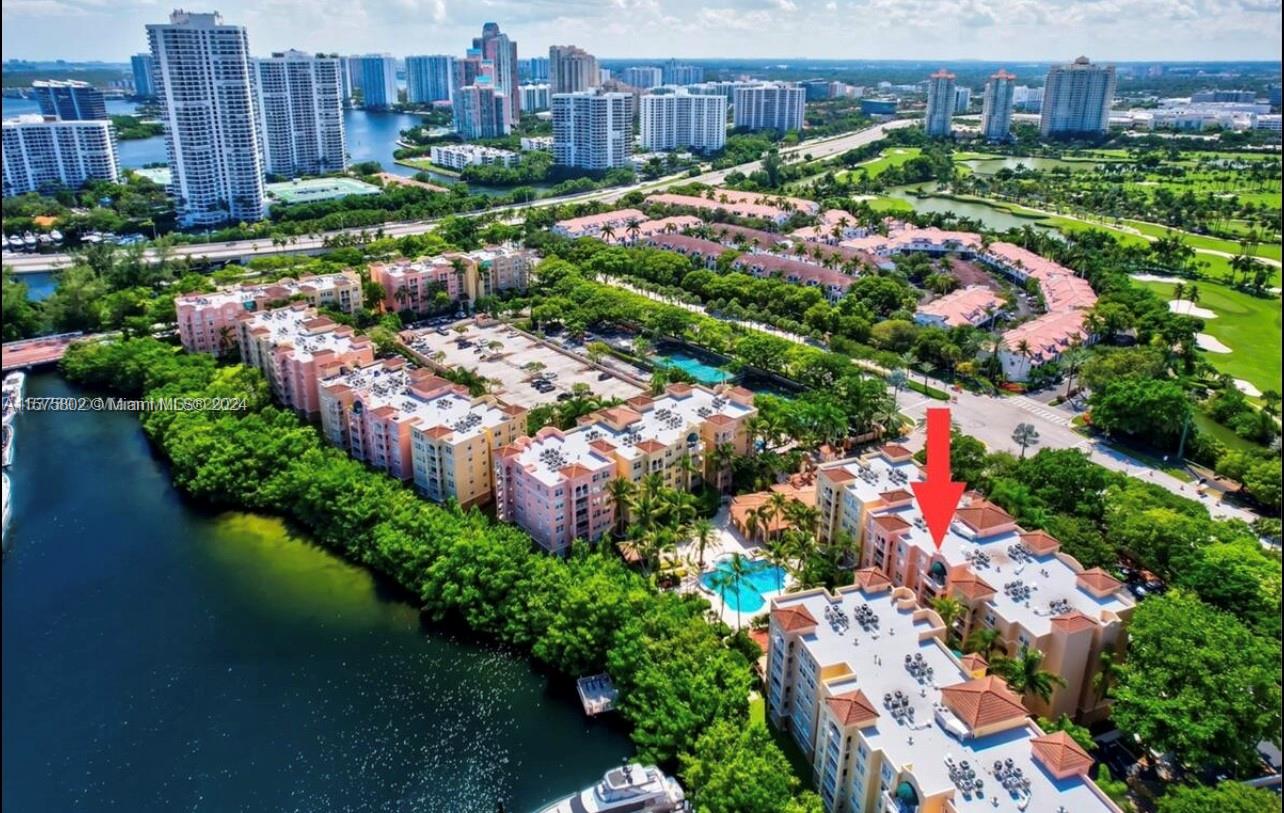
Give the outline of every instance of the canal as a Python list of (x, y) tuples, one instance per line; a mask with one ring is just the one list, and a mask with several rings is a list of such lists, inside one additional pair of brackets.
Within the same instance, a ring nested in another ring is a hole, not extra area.
[[(274, 518), (201, 509), (177, 494), (131, 413), (26, 413), (18, 417), (16, 462), (10, 470), (15, 499), (3, 570), (3, 807), (8, 810), (249, 811), (494, 811), (499, 800), (516, 813), (588, 784), (633, 750), (624, 733), (583, 717), (570, 687), (536, 672), (518, 655), (427, 626), (402, 592), (321, 549)], [(53, 372), (28, 377), (28, 396), (64, 396), (78, 393)]]

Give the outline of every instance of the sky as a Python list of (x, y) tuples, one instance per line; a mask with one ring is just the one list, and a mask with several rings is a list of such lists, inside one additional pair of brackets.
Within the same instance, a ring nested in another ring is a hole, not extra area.
[[(1096, 61), (1165, 60), (1278, 60), (1281, 48), (1281, 2), (1275, 0), (703, 0), (268, 0), (221, 0), (188, 7), (189, 11), (221, 11), (227, 23), (247, 26), (252, 51), (257, 54), (289, 48), (342, 53), (389, 52), (394, 54), (461, 53), (489, 19), (518, 42), (519, 56), (545, 55), (550, 44), (576, 44), (603, 58), (798, 58), (1059, 61), (1086, 54)], [(151, 0), (3, 0), (3, 58), (121, 61), (146, 48), (144, 25), (166, 21), (173, 4)]]

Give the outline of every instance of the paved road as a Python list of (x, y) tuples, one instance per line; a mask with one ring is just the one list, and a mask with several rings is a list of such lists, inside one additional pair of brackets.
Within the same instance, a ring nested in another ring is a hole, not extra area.
[[(945, 382), (929, 378), (928, 385), (952, 393), (949, 404), (906, 389), (897, 394), (898, 407), (902, 413), (918, 423), (910, 435), (910, 447), (916, 449), (923, 445), (926, 410), (930, 407), (949, 406), (952, 420), (963, 433), (979, 439), (992, 451), (1006, 451), (1019, 455), (1020, 449), (1011, 436), (1018, 423), (1032, 424), (1039, 433), (1039, 441), (1026, 452), (1031, 454), (1041, 448), (1073, 448), (1086, 451), (1095, 462), (1110, 469), (1153, 482), (1178, 495), (1202, 501), (1214, 516), (1253, 522), (1257, 514), (1201, 495), (1194, 486), (1136, 460), (1108, 444), (1079, 434), (1071, 426), (1073, 414), (1022, 395), (992, 397), (965, 392), (953, 392)], [(759, 330), (799, 344), (815, 345), (805, 337), (755, 322), (712, 316), (701, 306), (677, 301), (614, 278), (599, 277), (605, 283), (748, 329)], [(884, 376), (887, 371), (873, 364), (856, 360), (857, 364)], [(922, 375), (913, 374), (914, 381), (922, 381)]]
[[(233, 262), (242, 258), (280, 254), (317, 253), (327, 249), (326, 240), (345, 234), (356, 236), (373, 233), (381, 228), (385, 236), (398, 237), (428, 232), (437, 227), (439, 220), (388, 223), (378, 226), (337, 230), (320, 234), (315, 237), (301, 236), (294, 242), (284, 246), (273, 245), (269, 238), (250, 240), (178, 245), (169, 250), (169, 257)], [(732, 170), (747, 173), (760, 169), (761, 161), (754, 161), (732, 167), (709, 172), (693, 178), (683, 173), (633, 185), (545, 199), (530, 203), (497, 207), (478, 214), (505, 213), (520, 214), (523, 210), (563, 204), (597, 201), (610, 203), (633, 191), (652, 192), (683, 183), (697, 182), (712, 184), (721, 183)], [(815, 158), (831, 156), (878, 140), (891, 130), (914, 124), (909, 120), (893, 120), (860, 131), (806, 142), (781, 151), (785, 154), (809, 153)], [(12, 254), (5, 252), (2, 264), (19, 274), (46, 272), (71, 265), (72, 257), (67, 254)], [(147, 255), (153, 261), (158, 254), (150, 250)]]

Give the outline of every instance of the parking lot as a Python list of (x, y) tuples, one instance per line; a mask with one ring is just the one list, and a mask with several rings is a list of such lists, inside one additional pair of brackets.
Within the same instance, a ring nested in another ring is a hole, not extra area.
[[(471, 320), (414, 330), (408, 343), (412, 349), (437, 363), (467, 369), (498, 383), (495, 394), (507, 402), (527, 407), (553, 402), (563, 393), (569, 393), (575, 383), (585, 383), (596, 396), (626, 399), (642, 393), (643, 389), (615, 375), (605, 374), (570, 355), (540, 344), (504, 324), (479, 325)], [(532, 385), (536, 379), (548, 382), (541, 390)]]

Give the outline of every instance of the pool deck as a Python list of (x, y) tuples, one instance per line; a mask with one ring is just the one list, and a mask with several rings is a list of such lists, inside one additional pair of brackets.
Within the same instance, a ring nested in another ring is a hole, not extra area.
[(771, 598), (779, 593), (774, 591), (763, 594), (764, 606), (752, 612), (740, 612), (726, 605), (716, 592), (708, 589), (700, 581), (700, 576), (714, 568), (719, 560), (738, 554), (754, 559), (762, 559), (762, 548), (760, 544), (750, 542), (730, 525), (729, 506), (723, 505), (714, 519), (714, 534), (705, 550), (704, 568), (697, 568), (698, 560), (693, 539), (679, 545), (677, 553), (683, 559), (692, 563), (693, 575), (687, 577), (679, 588), (681, 592), (697, 593), (710, 601), (713, 613), (734, 629), (738, 626), (745, 629), (749, 628), (752, 618), (767, 612)]

